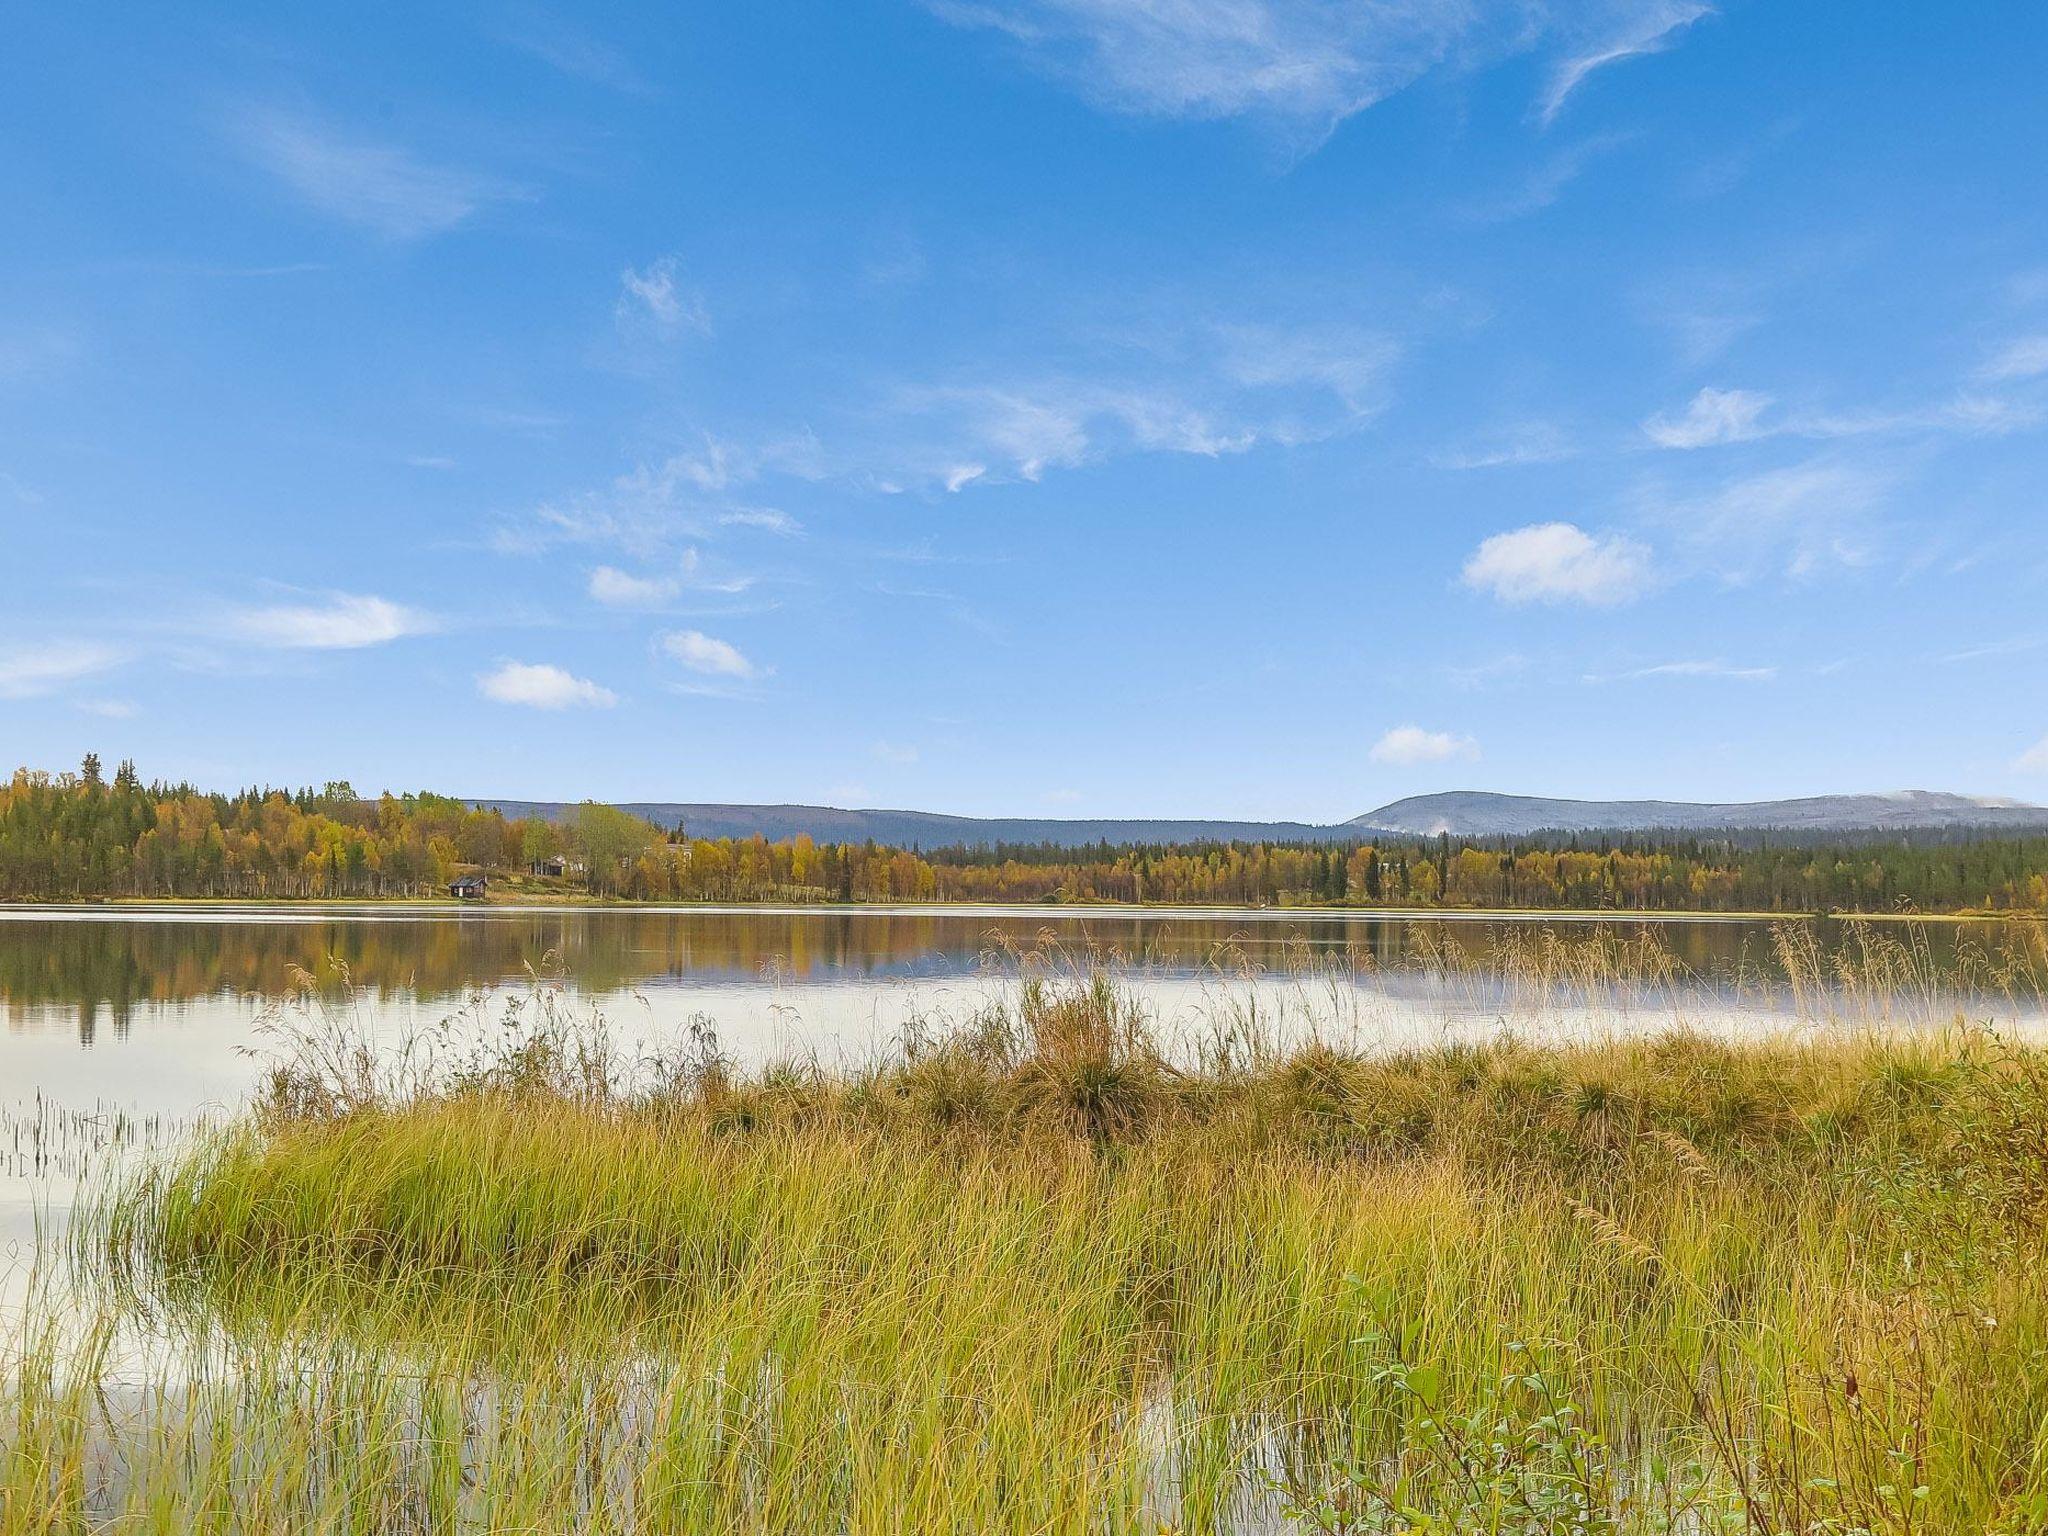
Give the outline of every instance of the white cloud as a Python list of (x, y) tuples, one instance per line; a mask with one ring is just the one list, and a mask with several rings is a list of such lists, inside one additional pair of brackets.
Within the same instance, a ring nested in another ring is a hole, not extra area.
[(1375, 414), (1384, 406), (1387, 378), (1398, 357), (1398, 347), (1386, 336), (1344, 323), (1298, 325), (1231, 323), (1217, 327), (1218, 371), (1229, 381), (1251, 389), (1274, 390), (1308, 389), (1326, 392), (1350, 416), (1361, 417)]
[(655, 608), (673, 600), (681, 589), (677, 578), (637, 576), (604, 564), (592, 570), (588, 579), (588, 593), (592, 599), (607, 606), (626, 608)]
[(359, 649), (434, 630), (436, 623), (431, 617), (380, 597), (337, 593), (320, 602), (283, 604), (239, 610), (227, 616), (226, 629), (231, 636), (255, 643), (293, 649)]
[(1372, 748), (1369, 755), (1373, 761), (1397, 765), (1412, 765), (1441, 762), (1457, 759), (1476, 759), (1479, 755), (1477, 744), (1471, 737), (1429, 730), (1410, 723), (1389, 729)]
[(233, 132), (246, 155), (317, 211), (394, 240), (412, 240), (452, 230), (490, 203), (527, 196), (518, 186), (486, 175), (423, 162), (402, 148), (355, 138), (309, 120), (277, 111), (250, 111), (236, 119)]
[(1777, 677), (1779, 670), (1776, 666), (1736, 666), (1721, 660), (1691, 659), (1651, 665), (1608, 675), (1588, 674), (1584, 680), (1590, 683), (1663, 678), (1710, 678), (1744, 681), (1770, 681)]
[(1445, 666), (1445, 675), (1452, 685), (1462, 689), (1477, 690), (1525, 673), (1530, 665), (1529, 659), (1518, 653), (1507, 653), (1465, 665)]
[(1650, 551), (1643, 545), (1618, 533), (1594, 537), (1569, 522), (1549, 522), (1487, 537), (1463, 566), (1463, 583), (1507, 602), (1577, 602), (1604, 605), (1626, 602), (1639, 595), (1651, 578)]
[(2048, 773), (2048, 735), (2044, 735), (2040, 740), (2021, 754), (2015, 761), (2015, 768), (2022, 771)]
[(626, 54), (555, 17), (545, 16), (537, 8), (520, 16), (516, 24), (500, 34), (500, 40), (577, 80), (630, 94), (645, 94), (649, 87)]
[(1980, 377), (1995, 381), (2030, 379), (2048, 373), (2048, 334), (2034, 334), (2014, 339), (1988, 360), (1979, 371)]
[(678, 538), (709, 536), (718, 525), (757, 526), (780, 532), (800, 531), (795, 521), (771, 510), (719, 505), (723, 492), (772, 471), (811, 481), (824, 477), (818, 442), (805, 430), (743, 446), (705, 433), (701, 446), (650, 465), (640, 465), (601, 488), (538, 507), (526, 523), (502, 525), (493, 535), (493, 545), (503, 554), (533, 554), (559, 545), (589, 544), (614, 546), (647, 559), (671, 549)]
[(1561, 60), (1554, 69), (1539, 105), (1538, 116), (1545, 126), (1552, 122), (1571, 94), (1595, 71), (1626, 59), (1664, 51), (1674, 43), (1678, 33), (1714, 11), (1712, 7), (1697, 0), (1661, 0), (1626, 13), (1620, 28), (1583, 51)]
[(1272, 123), (1299, 146), (1313, 147), (1344, 119), (1368, 108), (1434, 69), (1468, 70), (1537, 47), (1556, 36), (1570, 52), (1554, 69), (1537, 110), (1546, 124), (1588, 74), (1619, 60), (1664, 49), (1710, 8), (1693, 0), (1598, 0), (1552, 9), (1528, 0), (1072, 0), (925, 0), (929, 9), (952, 24), (1004, 34), (1033, 64), (1063, 79), (1106, 110), (1142, 115), (1201, 119), (1248, 118)]
[(1662, 501), (1648, 512), (1666, 525), (1696, 561), (1731, 580), (1743, 580), (1773, 568), (1791, 577), (1809, 577), (1830, 566), (1858, 566), (1870, 563), (1882, 536), (1871, 515), (1890, 488), (1894, 476), (1886, 467), (1863, 460), (1851, 463), (1821, 458), (1733, 480), (1706, 494)]
[(135, 704), (130, 701), (118, 699), (81, 700), (76, 706), (81, 712), (105, 719), (126, 719), (134, 717), (138, 712)]
[(1053, 805), (1070, 805), (1078, 803), (1085, 798), (1080, 791), (1072, 789), (1055, 789), (1047, 791), (1040, 797), (1045, 803)]
[(1764, 434), (1759, 419), (1772, 402), (1771, 395), (1739, 389), (1722, 390), (1709, 387), (1699, 390), (1681, 416), (1657, 415), (1643, 422), (1643, 432), (1661, 448), (1690, 449), (1749, 440)]
[(711, 328), (709, 314), (700, 295), (680, 285), (678, 260), (673, 255), (657, 260), (644, 270), (626, 269), (621, 275), (621, 293), (616, 311), (622, 324), (651, 324), (656, 330), (671, 334), (687, 330), (709, 335)]
[(668, 656), (693, 671), (707, 675), (750, 680), (762, 675), (762, 670), (731, 643), (694, 630), (666, 632), (660, 639), (660, 648)]
[(484, 697), (503, 704), (549, 710), (583, 707), (611, 708), (618, 700), (612, 691), (588, 679), (580, 678), (563, 668), (550, 664), (532, 664), (508, 661), (478, 678), (478, 688)]
[(896, 744), (885, 741), (877, 741), (872, 748), (873, 755), (880, 761), (898, 765), (911, 765), (919, 761), (920, 754), (918, 748), (913, 745)]
[(1482, 224), (1504, 223), (1550, 208), (1596, 159), (1628, 142), (1629, 134), (1608, 134), (1591, 137), (1554, 154), (1531, 170), (1518, 185), (1502, 194), (1465, 203), (1459, 211), (1471, 222)]
[(1109, 110), (1146, 115), (1215, 119), (1249, 115), (1274, 119), (1318, 140), (1339, 122), (1406, 85), (1479, 35), (1505, 33), (1507, 17), (1487, 17), (1485, 8), (1456, 3), (1333, 5), (1324, 0), (928, 0), (934, 13), (958, 25), (986, 28), (1006, 34), (1042, 67), (1069, 80)]
[(885, 398), (879, 421), (868, 424), (871, 444), (855, 451), (852, 462), (873, 483), (889, 487), (928, 486), (957, 492), (969, 486), (1041, 480), (1050, 470), (1074, 468), (1121, 454), (1158, 452), (1213, 457), (1243, 453), (1262, 445), (1291, 446), (1330, 438), (1361, 427), (1384, 407), (1398, 347), (1380, 333), (1343, 322), (1288, 324), (1217, 321), (1173, 324), (1117, 337), (1092, 369), (900, 387)]
[(125, 660), (123, 653), (109, 646), (89, 641), (54, 641), (0, 650), (0, 698), (19, 699), (42, 696), (60, 690), (67, 684), (110, 670)]
[(1579, 450), (1561, 429), (1550, 423), (1538, 421), (1519, 424), (1462, 448), (1444, 450), (1430, 455), (1429, 462), (1435, 468), (1460, 471), (1544, 464), (1564, 461), (1575, 456)]
[(720, 513), (716, 521), (721, 525), (750, 528), (784, 536), (795, 536), (803, 531), (801, 523), (787, 513), (769, 508), (747, 508)]

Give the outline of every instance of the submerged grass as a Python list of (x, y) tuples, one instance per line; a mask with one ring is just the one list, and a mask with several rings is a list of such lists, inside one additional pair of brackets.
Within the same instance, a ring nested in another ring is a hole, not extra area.
[(1319, 1043), (1190, 1059), (1161, 1050), (1132, 999), (1100, 980), (1025, 983), (1016, 1001), (859, 1071), (735, 1067), (706, 1026), (662, 1060), (631, 1059), (542, 991), (499, 1031), (375, 1052), (310, 1004), (252, 1116), (109, 1191), (73, 1235), (97, 1330), (22, 1334), (0, 1419), (0, 1530), (1200, 1531), (1949, 1533), (2048, 1530), (2048, 1302), (2037, 1283), (2048, 1204), (2048, 1061), (1983, 1033), (1845, 1034), (1733, 1044), (1686, 1034), (1568, 1047), (1502, 1041), (1374, 1056)]

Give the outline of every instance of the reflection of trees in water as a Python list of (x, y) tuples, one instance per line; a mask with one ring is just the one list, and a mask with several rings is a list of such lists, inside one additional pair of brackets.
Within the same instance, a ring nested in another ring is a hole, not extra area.
[[(778, 976), (802, 980), (955, 972), (1049, 951), (1055, 964), (1083, 966), (1099, 960), (1163, 970), (1287, 971), (1309, 964), (1460, 969), (1607, 968), (1617, 980), (1626, 969), (1661, 965), (1702, 978), (1773, 978), (1778, 965), (1766, 925), (1735, 923), (1500, 923), (1346, 916), (1257, 921), (1222, 913), (1129, 921), (1098, 914), (1025, 914), (1009, 918), (954, 912), (639, 912), (614, 910), (504, 914), (420, 921), (345, 917), (287, 922), (25, 921), (0, 923), (0, 1002), (14, 1019), (26, 1008), (77, 1007), (84, 1039), (105, 1019), (120, 1034), (133, 1007), (222, 995), (276, 996), (296, 968), (338, 982), (343, 968), (357, 987), (434, 999), (552, 968), (589, 991), (612, 991), (675, 979), (730, 981)], [(1953, 936), (1933, 925), (1925, 941), (1936, 964), (1953, 952)], [(1820, 932), (1816, 942), (1832, 947), (1841, 936)]]

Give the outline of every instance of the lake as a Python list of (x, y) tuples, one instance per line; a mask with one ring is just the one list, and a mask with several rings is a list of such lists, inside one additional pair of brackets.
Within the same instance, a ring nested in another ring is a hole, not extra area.
[(1959, 1014), (2032, 1030), (2042, 1024), (2044, 929), (2040, 923), (1786, 923), (1710, 918), (1068, 908), (453, 908), (427, 907), (10, 907), (0, 915), (0, 1242), (26, 1238), (37, 1199), (54, 1202), (110, 1136), (148, 1142), (205, 1115), (232, 1112), (261, 1070), (259, 1029), (301, 977), (316, 977), (321, 997), (381, 1041), (397, 1041), (467, 1007), (483, 1014), (542, 978), (634, 1040), (669, 1041), (707, 1019), (727, 1052), (750, 1062), (791, 1054), (842, 1064), (890, 1048), (908, 1029), (941, 1030), (1010, 993), (1020, 972), (1110, 971), (1142, 995), (1167, 1037), (1195, 1043), (1226, 1029), (1277, 1040), (1314, 1031), (1368, 1044), (1403, 1044), (1511, 1030), (1557, 1034), (1687, 1027), (1736, 1032), (1866, 1021), (1937, 1025)]

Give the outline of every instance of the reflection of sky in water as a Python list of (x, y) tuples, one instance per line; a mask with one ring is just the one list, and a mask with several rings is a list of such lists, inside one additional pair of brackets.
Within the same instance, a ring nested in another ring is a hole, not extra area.
[[(1277, 1043), (1316, 1034), (1344, 1044), (1389, 1047), (1512, 1033), (1570, 1039), (1683, 1027), (1725, 1034), (1844, 1024), (1939, 1026), (1958, 1017), (2039, 1029), (2042, 999), (1948, 989), (1958, 938), (1953, 925), (1921, 925), (1880, 941), (1911, 961), (1912, 984), (1844, 996), (1829, 987), (1789, 988), (1775, 962), (1770, 925), (1753, 922), (1459, 914), (1415, 920), (1378, 914), (1024, 909), (629, 910), (15, 909), (0, 910), (0, 1113), (16, 1112), (0, 1129), (0, 1246), (30, 1237), (35, 1197), (63, 1200), (78, 1159), (58, 1156), (38, 1175), (22, 1151), (22, 1119), (40, 1099), (90, 1116), (165, 1115), (171, 1132), (197, 1114), (231, 1114), (262, 1066), (249, 1050), (294, 965), (317, 969), (325, 955), (344, 956), (357, 983), (356, 1018), (377, 1039), (394, 1042), (432, 1026), (468, 1001), (489, 1011), (530, 983), (524, 966), (552, 952), (570, 998), (597, 1007), (626, 1046), (672, 1044), (699, 1015), (713, 1020), (723, 1048), (745, 1061), (812, 1056), (829, 1068), (891, 1050), (913, 1018), (939, 1031), (1015, 994), (1015, 949), (1034, 949), (1048, 935), (1063, 949), (1053, 973), (1103, 962), (1136, 991), (1171, 1046), (1192, 1053), (1225, 1034)], [(1542, 985), (1500, 971), (1500, 957), (1583, 956), (1592, 941), (1625, 946), (1646, 930), (1673, 964), (1668, 982), (1628, 984), (1563, 964), (1570, 981)], [(1827, 946), (1847, 943), (1843, 931), (1818, 930)]]

